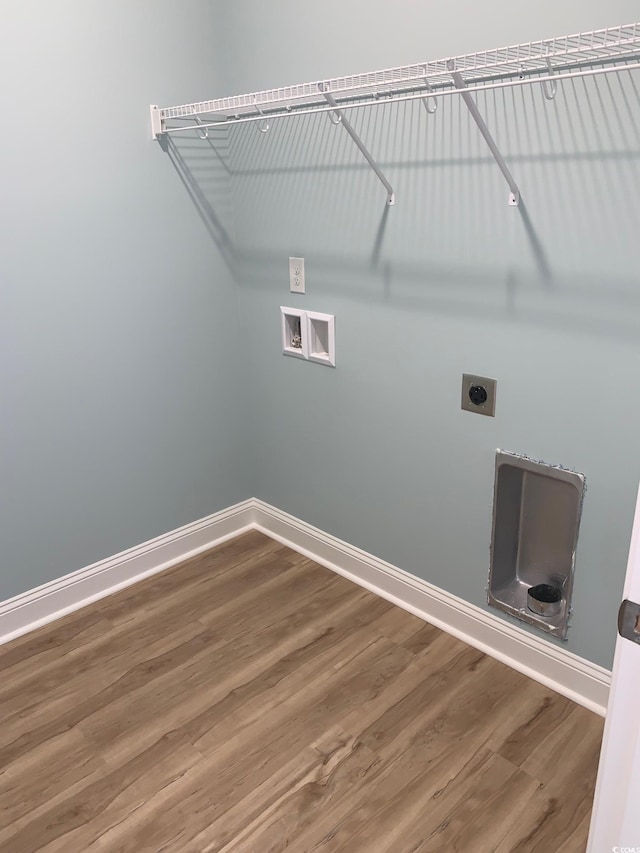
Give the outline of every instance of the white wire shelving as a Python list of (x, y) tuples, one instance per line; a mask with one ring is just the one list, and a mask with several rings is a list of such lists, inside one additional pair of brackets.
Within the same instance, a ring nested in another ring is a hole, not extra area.
[(640, 22), (377, 71), (300, 84), (241, 95), (166, 107), (151, 106), (151, 123), (153, 138), (196, 131), (204, 139), (213, 130), (244, 123), (256, 123), (261, 133), (267, 133), (273, 120), (317, 112), (327, 112), (333, 124), (342, 124), (387, 190), (387, 203), (394, 204), (394, 195), (391, 186), (345, 116), (344, 110), (421, 99), (428, 113), (436, 112), (439, 97), (457, 95), (463, 98), (509, 185), (509, 204), (518, 205), (519, 190), (476, 105), (473, 93), (485, 90), (524, 85), (541, 84), (545, 98), (553, 100), (559, 80), (640, 69)]

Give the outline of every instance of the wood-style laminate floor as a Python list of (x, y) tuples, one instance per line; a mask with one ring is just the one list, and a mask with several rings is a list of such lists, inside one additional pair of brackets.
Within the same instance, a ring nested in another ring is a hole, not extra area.
[(341, 851), (370, 853), (531, 851), (558, 853), (585, 849), (602, 725), (600, 718), (518, 673), (254, 531), (0, 648), (0, 849), (3, 853), (111, 851), (251, 851)]

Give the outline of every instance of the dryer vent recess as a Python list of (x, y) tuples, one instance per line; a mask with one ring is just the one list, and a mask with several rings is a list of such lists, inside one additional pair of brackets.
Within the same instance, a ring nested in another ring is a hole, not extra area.
[(570, 609), (579, 528), (585, 485), (585, 475), (500, 450), (496, 454), (492, 537), (488, 597), (490, 605), (561, 639), (566, 639)]

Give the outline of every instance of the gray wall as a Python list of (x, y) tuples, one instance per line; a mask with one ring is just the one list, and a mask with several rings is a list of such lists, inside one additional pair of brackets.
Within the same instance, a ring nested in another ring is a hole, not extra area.
[[(233, 129), (230, 142), (238, 246), (242, 330), (250, 364), (256, 495), (479, 606), (485, 606), (495, 447), (500, 447), (585, 472), (589, 481), (579, 546), (569, 649), (601, 665), (610, 665), (640, 466), (637, 449), (640, 294), (637, 259), (640, 128), (640, 78), (624, 74), (617, 78), (563, 83), (553, 104), (545, 101), (538, 86), (478, 98), (522, 188), (521, 209), (507, 207), (507, 188), (459, 99), (441, 99), (437, 114), (429, 117), (419, 104), (355, 112), (352, 119), (396, 186), (397, 207), (385, 209), (385, 193), (342, 131), (321, 115), (275, 123), (267, 135), (250, 126)], [(235, 93), (384, 67), (631, 21), (638, 16), (636, 2), (448, 3), (380, 2), (260, 3), (243, 0), (221, 8), (227, 40), (225, 87)], [(336, 370), (280, 356), (279, 305), (293, 305), (336, 314), (337, 364)], [(460, 412), (460, 377), (464, 370), (498, 378), (498, 406), (495, 420)], [(288, 294), (287, 256), (306, 257), (307, 295)]]
[[(214, 4), (205, 0), (173, 2), (60, 0), (54, 3), (4, 0), (0, 36), (3, 129), (0, 144), (0, 239), (1, 529), (0, 600), (84, 566), (250, 496), (246, 455), (237, 424), (243, 422), (241, 363), (228, 355), (237, 345), (237, 296), (232, 276), (224, 260), (225, 233), (230, 229), (229, 184), (225, 168), (193, 138), (180, 143), (172, 159), (184, 163), (181, 174), (150, 136), (148, 105), (173, 103), (214, 94), (220, 85), (215, 69), (220, 30)], [(197, 175), (197, 192), (186, 191), (189, 176)]]
[[(262, 135), (250, 126), (205, 142), (185, 137), (165, 152), (148, 138), (148, 103), (170, 104), (399, 64), (634, 20), (636, 2), (451, 3), (446, 6), (411, 2), (204, 2), (4, 2), (0, 48), (5, 126), (2, 136), (0, 230), (1, 522), (0, 600), (255, 494), (482, 607), (485, 603), (494, 449), (499, 446), (584, 471), (589, 484), (581, 533), (569, 649), (609, 666), (639, 470), (635, 430), (640, 410), (636, 384), (640, 306), (637, 267), (640, 112), (638, 77), (563, 84), (551, 105), (533, 88), (479, 98), (523, 190), (521, 209), (507, 208), (505, 185), (458, 100), (442, 100), (434, 117), (417, 105), (360, 113), (353, 120), (397, 187), (397, 207), (385, 209), (384, 192), (343, 133), (324, 117), (291, 120)], [(336, 313), (338, 367), (333, 370), (280, 356), (278, 308), (283, 303)], [(459, 382), (463, 369), (498, 377), (498, 414), (493, 421), (459, 412)], [(295, 253), (307, 259), (307, 296), (288, 295), (286, 258)]]

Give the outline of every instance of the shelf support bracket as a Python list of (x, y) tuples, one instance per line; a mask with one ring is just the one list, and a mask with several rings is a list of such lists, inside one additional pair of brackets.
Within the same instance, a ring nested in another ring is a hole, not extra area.
[(156, 141), (164, 132), (163, 124), (161, 116), (161, 111), (159, 107), (155, 105), (151, 105), (150, 110), (152, 137)]
[(512, 206), (519, 206), (520, 192), (518, 187), (480, 112), (474, 99), (470, 93), (465, 91), (466, 85), (460, 72), (453, 71), (452, 76), (455, 86), (459, 91), (471, 115), (487, 144), (509, 187), (510, 191), (508, 204)]
[(320, 89), (325, 99), (333, 109), (334, 114), (336, 118), (335, 124), (341, 124), (352, 139), (376, 175), (387, 191), (387, 205), (391, 206), (395, 204), (395, 194), (393, 188), (344, 114), (339, 108), (335, 100), (332, 95), (320, 86)]

